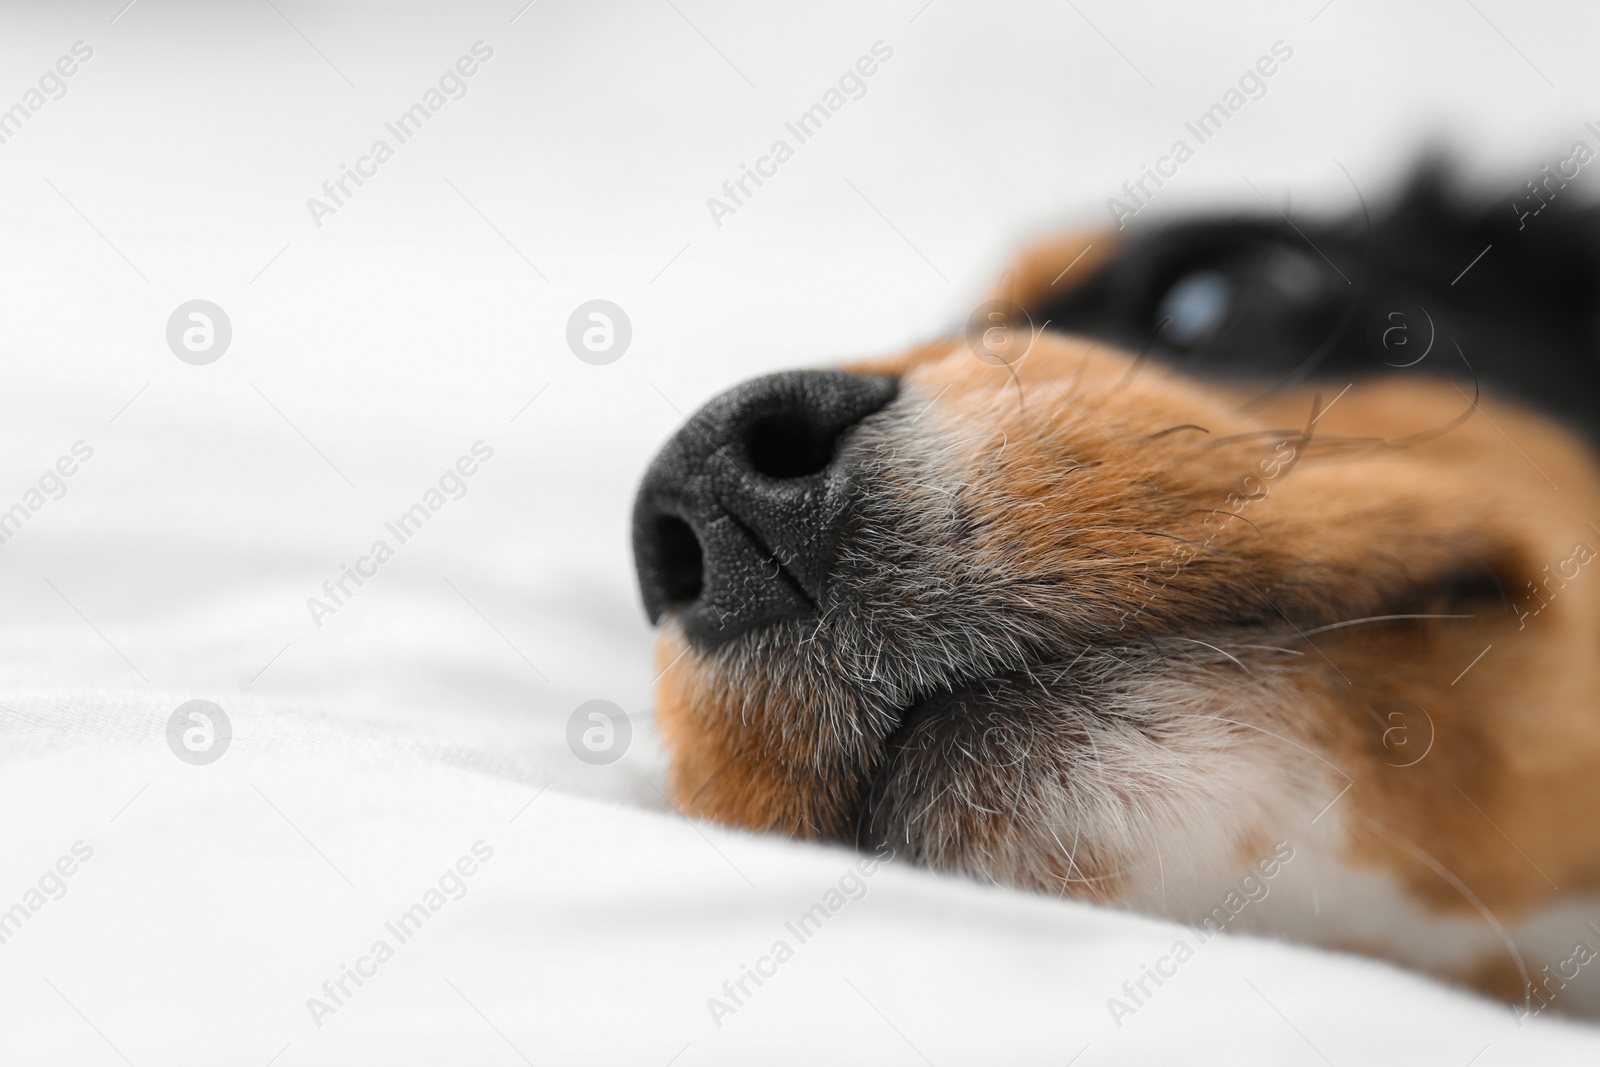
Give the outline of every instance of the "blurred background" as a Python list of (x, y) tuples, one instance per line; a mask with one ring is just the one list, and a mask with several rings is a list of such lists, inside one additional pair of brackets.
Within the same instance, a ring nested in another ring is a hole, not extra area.
[[(224, 1048), (258, 1064), (307, 1024), (301, 1002), (380, 909), (353, 891), (383, 884), (391, 914), (472, 839), (415, 811), (379, 832), (342, 816), (373, 811), (386, 757), (362, 786), (305, 761), (300, 779), (233, 783), (249, 817), (195, 824), (194, 781), (158, 740), (170, 709), (193, 698), (222, 703), (234, 721), (237, 774), (275, 743), (318, 747), (331, 721), (492, 767), (521, 791), (494, 797), (499, 823), (537, 792), (607, 798), (666, 812), (651, 712), (652, 638), (635, 591), (627, 525), (635, 484), (654, 451), (695, 407), (744, 376), (886, 352), (961, 324), (1018, 243), (1053, 227), (1110, 225), (1109, 202), (1183, 138), (1195, 149), (1138, 219), (1226, 207), (1303, 216), (1380, 199), (1428, 147), (1448, 148), (1464, 181), (1514, 190), (1584, 142), (1600, 148), (1600, 7), (1502, 0), (1006, 3), (948, 0), (753, 5), (707, 0), (402, 4), (104, 2), (9, 4), (0, 12), (0, 642), (8, 760), (121, 734), (166, 771), (101, 773), (75, 756), (73, 787), (39, 800), (60, 768), (11, 778), (25, 825), (3, 851), (18, 892), (92, 818), (113, 858), (117, 832), (159, 844), (176, 827), (221, 853), (181, 885), (200, 900), (299, 910), (293, 961), (281, 927), (208, 914), (213, 945), (248, 945), (209, 971), (169, 962), (168, 978), (215, 1009), (196, 1058)], [(617, 1036), (617, 1062), (667, 1062), (685, 1032), (708, 1034), (700, 1003), (785, 913), (724, 904), (717, 894), (788, 882), (742, 852), (736, 866), (681, 826), (595, 839), (554, 819), (564, 873), (604, 887), (675, 886), (659, 910), (707, 946), (737, 919), (760, 929), (700, 960), (693, 979), (639, 962), (690, 957), (647, 927), (605, 927), (605, 895), (559, 894), (551, 907), (612, 947), (540, 926), (536, 941), (567, 969), (498, 987), (510, 1004), (566, 1004), (530, 1027), (583, 1018), (573, 1049), (608, 1028), (604, 1011), (561, 999), (583, 980), (682, 994), (649, 1026)], [(27, 971), (0, 969), (0, 983), (41, 1019), (55, 1019), (68, 995), (141, 1063), (138, 1019), (188, 1002), (144, 975), (173, 945), (142, 931), (173, 891), (194, 852), (122, 844), (149, 877), (106, 873), (102, 919), (81, 888), (73, 925), (32, 943), (41, 969), (118, 942), (127, 960), (95, 998), (86, 962), (58, 999)], [(951, 950), (910, 929), (881, 957), (995, 990), (991, 1024), (1022, 1027), (1065, 999), (1052, 981), (1084, 981), (1083, 1025), (1104, 1029), (1103, 988), (1137, 969), (1141, 948), (1087, 973), (1040, 960), (987, 971), (983, 946), (1093, 940), (1039, 901)], [(578, 759), (567, 730), (577, 707), (608, 700), (629, 717), (632, 739), (609, 765)], [(717, 893), (690, 890), (627, 857), (657, 838), (686, 841)], [(365, 1003), (383, 1033), (447, 1035), (476, 1021), (443, 991), (439, 1016)], [(328, 882), (303, 900), (246, 869), (245, 828), (282, 839), (285, 886)], [(1276, 68), (1203, 145), (1187, 129), (1267, 56)], [(513, 897), (463, 927), (487, 953), (509, 944)], [(772, 997), (777, 1030), (844, 1042), (839, 1031)], [(845, 860), (817, 860), (782, 908), (804, 907)], [(283, 1065), (363, 1048), (358, 1020), (346, 1046), (298, 1041)], [(403, 543), (386, 527), (433, 492), (441, 503)], [(605, 300), (611, 341), (584, 348), (590, 302)], [(853, 999), (855, 1025), (903, 1057), (907, 1050)], [(1228, 1020), (1199, 1000), (1170, 1038)], [(1319, 1062), (1286, 1030), (1270, 1062)], [(240, 965), (281, 948), (288, 977)], [(433, 849), (397, 875), (399, 841)], [(481, 441), (472, 477), (440, 482)], [(748, 1062), (758, 1043), (723, 1045), (724, 1062)], [(801, 137), (790, 127), (820, 104), (828, 114)], [(1060, 1037), (1049, 1062), (1065, 1062), (1083, 1041)], [(317, 840), (352, 894), (306, 850)], [(361, 562), (382, 539), (394, 552), (380, 567)], [(332, 597), (348, 565), (370, 576)], [(110, 1053), (82, 1030), (84, 1063)], [(451, 784), (439, 806), (477, 804)], [(46, 476), (79, 447), (71, 477)], [(1465, 1063), (1476, 1036), (1441, 1058)], [(353, 798), (318, 807), (317, 788)], [(1591, 195), (1588, 167), (1567, 195)]]

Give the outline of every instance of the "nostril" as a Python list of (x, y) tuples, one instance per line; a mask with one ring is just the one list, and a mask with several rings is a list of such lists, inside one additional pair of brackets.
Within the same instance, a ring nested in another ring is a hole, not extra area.
[(656, 577), (662, 597), (669, 604), (688, 604), (698, 599), (703, 589), (704, 577), (704, 554), (698, 538), (688, 523), (674, 516), (663, 515), (656, 520), (654, 534), (657, 569)]
[(872, 437), (857, 443), (852, 430), (894, 400), (899, 383), (893, 378), (836, 371), (793, 371), (760, 377), (718, 396), (693, 415), (649, 465), (635, 501), (631, 535), (644, 610), (652, 623), (676, 620), (686, 638), (706, 651), (749, 631), (818, 614), (847, 524), (855, 468), (854, 454), (872, 455)]
[(789, 412), (778, 412), (759, 417), (750, 423), (744, 434), (744, 446), (750, 463), (756, 472), (778, 479), (791, 479), (805, 477), (823, 471), (832, 460), (837, 433), (800, 414)]

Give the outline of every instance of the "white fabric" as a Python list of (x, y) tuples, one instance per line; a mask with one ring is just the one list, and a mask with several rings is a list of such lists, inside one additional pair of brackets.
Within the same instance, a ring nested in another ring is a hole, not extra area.
[[(1518, 1030), (1508, 1010), (1381, 964), (1241, 937), (1215, 939), (1119, 1027), (1106, 1002), (1186, 932), (1134, 916), (981, 887), (887, 865), (735, 1013), (715, 1021), (708, 1006), (858, 862), (845, 851), (735, 834), (679, 820), (657, 792), (663, 762), (650, 729), (651, 637), (635, 600), (626, 530), (633, 486), (652, 451), (699, 402), (749, 373), (887, 350), (960, 320), (1015, 237), (1066, 217), (1101, 226), (1110, 197), (1279, 38), (1297, 50), (1269, 85), (1149, 208), (1258, 200), (1241, 175), (1275, 199), (1355, 201), (1333, 157), (1373, 189), (1396, 168), (1422, 115), (1470, 118), (1474, 143), (1531, 145), (1521, 161), (1580, 135), (1579, 121), (1473, 9), (1167, 5), (1159, 18), (1114, 5), (817, 4), (781, 12), (706, 3), (409, 8), (183, 7), (148, 1), (124, 11), (57, 6), (0, 14), (0, 106), (8, 106), (80, 38), (95, 54), (0, 150), (7, 233), (0, 247), (0, 511), (82, 440), (94, 453), (0, 550), (0, 908), (10, 908), (80, 841), (93, 852), (0, 948), (0, 1062), (69, 1064), (820, 1063), (1518, 1064), (1593, 1061), (1595, 1031), (1547, 1017)], [(480, 38), (495, 49), (467, 86), (318, 229), (305, 205)], [(718, 228), (704, 204), (881, 39), (895, 52), (826, 127)], [(480, 439), (495, 451), (454, 499), (319, 628), (306, 605)], [(494, 851), (465, 887), (319, 1028), (307, 1004), (479, 840)], [(1593, 9), (1524, 21), (1486, 10), (1574, 100), (1595, 99)], [(633, 320), (632, 348), (609, 367), (580, 363), (563, 342), (571, 309), (595, 297), (618, 302)], [(633, 716), (634, 743), (620, 763), (592, 768), (567, 749), (567, 716), (589, 699), (613, 700)], [(166, 718), (191, 698), (218, 701), (233, 720), (233, 747), (209, 767), (183, 764), (166, 748)], [(171, 310), (196, 297), (221, 304), (234, 325), (231, 349), (210, 367), (180, 363), (163, 338)]]

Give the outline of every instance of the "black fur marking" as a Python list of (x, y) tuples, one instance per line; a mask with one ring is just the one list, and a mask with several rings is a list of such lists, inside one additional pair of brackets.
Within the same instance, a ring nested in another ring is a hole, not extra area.
[(1486, 388), (1522, 400), (1600, 442), (1600, 210), (1566, 189), (1536, 215), (1525, 215), (1532, 197), (1521, 189), (1495, 200), (1460, 196), (1440, 159), (1424, 162), (1400, 197), (1370, 218), (1288, 223), (1277, 217), (1183, 221), (1134, 231), (1118, 254), (1096, 276), (1029, 314), (1056, 329), (1138, 349), (1161, 320), (1171, 318), (1150, 350), (1151, 356), (1200, 376), (1259, 381), (1266, 392), (1308, 381), (1326, 381), (1336, 391), (1349, 382), (1378, 374), (1431, 374), (1481, 382)]

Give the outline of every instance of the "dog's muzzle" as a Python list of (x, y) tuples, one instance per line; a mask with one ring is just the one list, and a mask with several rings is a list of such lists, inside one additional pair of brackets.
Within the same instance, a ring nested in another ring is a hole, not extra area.
[(708, 650), (737, 635), (782, 621), (816, 615), (847, 515), (850, 460), (840, 445), (848, 431), (890, 402), (898, 389), (894, 379), (832, 371), (795, 371), (752, 380), (710, 401), (669, 441), (647, 471), (634, 507), (632, 539), (644, 605), (653, 624), (674, 610), (688, 638)]

